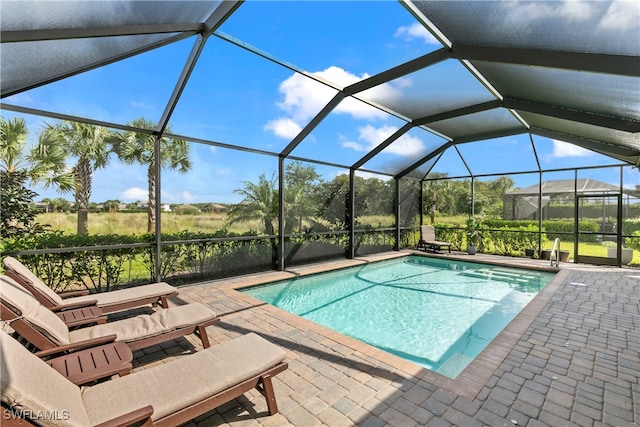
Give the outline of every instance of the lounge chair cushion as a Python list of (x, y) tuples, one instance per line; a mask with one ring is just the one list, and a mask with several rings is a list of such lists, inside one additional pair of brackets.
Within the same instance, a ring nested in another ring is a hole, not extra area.
[(72, 343), (113, 334), (117, 335), (116, 341), (130, 342), (160, 334), (183, 327), (202, 323), (216, 317), (216, 313), (201, 303), (191, 303), (186, 305), (176, 306), (166, 309), (161, 309), (149, 315), (142, 315), (117, 321), (79, 329), (69, 332), (69, 339)]
[(47, 336), (58, 345), (64, 345), (70, 342), (69, 330), (65, 323), (55, 314), (50, 310), (41, 305), (35, 298), (12, 279), (4, 275), (0, 277), (0, 294), (3, 300), (17, 310), (24, 319), (28, 321), (41, 332)]
[(17, 273), (23, 278), (32, 284), (52, 305), (57, 306), (73, 303), (96, 301), (98, 306), (106, 308), (128, 302), (138, 301), (144, 298), (154, 297), (158, 297), (176, 292), (178, 289), (164, 282), (150, 284), (107, 292), (75, 297), (64, 299), (57, 294), (34, 274), (23, 264), (15, 258), (8, 256), (3, 261), (6, 268)]
[(158, 297), (176, 292), (176, 288), (164, 282), (161, 282), (123, 289), (101, 293), (87, 295), (69, 298), (64, 300), (63, 304), (73, 302), (73, 303), (85, 301), (97, 301), (98, 307), (106, 307), (134, 301), (138, 301), (144, 298), (153, 297)]
[(63, 305), (64, 303), (63, 299), (48, 286), (43, 282), (25, 266), (19, 261), (12, 257), (6, 256), (3, 261), (6, 269), (12, 270), (17, 273), (39, 290), (41, 294), (47, 298), (55, 306)]
[[(3, 402), (18, 411), (31, 411), (32, 416), (44, 415), (37, 420), (40, 425), (51, 426), (77, 426), (84, 427), (92, 425), (83, 403), (80, 388), (69, 381), (39, 358), (27, 350), (17, 341), (4, 332), (0, 330), (0, 358), (1, 362), (0, 382)], [(47, 420), (46, 417), (57, 418), (56, 420)]]
[(441, 241), (436, 240), (435, 235), (435, 227), (428, 225), (420, 225), (420, 238), (418, 243), (418, 247), (423, 246), (429, 247), (435, 250), (439, 250), (443, 247), (448, 247), (450, 252), (451, 244), (452, 243)]
[(171, 362), (83, 389), (82, 398), (92, 423), (97, 424), (115, 416), (147, 405), (152, 403), (154, 408), (152, 419), (156, 420), (261, 373), (285, 359), (285, 352), (277, 346), (267, 341), (254, 333), (249, 333), (238, 338)]

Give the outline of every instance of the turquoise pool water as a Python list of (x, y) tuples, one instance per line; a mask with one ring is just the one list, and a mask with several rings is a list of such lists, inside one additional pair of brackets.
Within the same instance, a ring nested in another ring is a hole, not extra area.
[(553, 278), (554, 273), (440, 259), (410, 256), (393, 260), (375, 263), (243, 289), (244, 293), (416, 363), (450, 378), (455, 378), (535, 296)]

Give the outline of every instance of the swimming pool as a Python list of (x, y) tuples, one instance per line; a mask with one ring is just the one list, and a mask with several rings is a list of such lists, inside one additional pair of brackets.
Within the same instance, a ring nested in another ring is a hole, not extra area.
[(537, 294), (553, 277), (555, 273), (416, 256), (410, 256), (392, 260), (379, 262), (242, 289), (243, 293), (387, 351), (451, 378), (455, 378)]

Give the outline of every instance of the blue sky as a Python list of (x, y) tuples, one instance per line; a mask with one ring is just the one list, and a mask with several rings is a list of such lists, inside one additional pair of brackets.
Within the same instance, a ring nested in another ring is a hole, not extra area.
[[(210, 37), (169, 123), (173, 133), (276, 153), (282, 150), (337, 92), (317, 79), (342, 87), (442, 47), (398, 2), (372, 1), (364, 9), (359, 2), (251, 1), (244, 3), (220, 29), (222, 34), (249, 44), (305, 73), (298, 73), (241, 49), (223, 38)], [(158, 121), (194, 42), (192, 38), (5, 99), (7, 103), (123, 124), (140, 117)], [(277, 158), (200, 144), (191, 144), (192, 169), (185, 175), (164, 171), (161, 198), (168, 203), (218, 202), (227, 203), (240, 201), (233, 190), (242, 187), (242, 181), (255, 181), (262, 172), (268, 176), (277, 170)], [(353, 164), (404, 124), (402, 120), (350, 97), (344, 101), (294, 150), (291, 155), (347, 165)], [(436, 104), (455, 108), (460, 101), (492, 99), (486, 90), (455, 61), (451, 60), (377, 87), (361, 95), (367, 99), (384, 100), (400, 110), (409, 106), (429, 114)], [(475, 174), (484, 174), (536, 169), (536, 165), (528, 134), (479, 143), (463, 144), (458, 147)], [(92, 201), (118, 199), (124, 202), (146, 200), (146, 173), (143, 167), (122, 165), (115, 158), (107, 168), (95, 172)], [(400, 170), (444, 142), (441, 137), (415, 127), (364, 167), (389, 172)], [(542, 168), (553, 168), (620, 163), (569, 144), (534, 136)], [(454, 150), (447, 151), (434, 170), (457, 176), (466, 173)], [(21, 115), (27, 119), (32, 143), (48, 119)], [(583, 171), (581, 176), (618, 183), (619, 176), (609, 171)], [(319, 164), (316, 168), (327, 181), (348, 170)], [(537, 174), (511, 176), (521, 188), (537, 181)], [(636, 170), (625, 173), (625, 186), (640, 184)], [(52, 190), (37, 188), (41, 197), (61, 197)], [(572, 173), (550, 174), (548, 179), (573, 178)], [(17, 114), (3, 110), (3, 117), (10, 118)], [(542, 7), (538, 13), (555, 13)], [(384, 179), (389, 176), (364, 174)]]

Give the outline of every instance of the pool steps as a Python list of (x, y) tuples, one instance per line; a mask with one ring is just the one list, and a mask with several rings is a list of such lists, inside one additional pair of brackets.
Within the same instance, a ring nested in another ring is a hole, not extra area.
[(477, 269), (465, 270), (460, 274), (467, 276), (491, 280), (495, 280), (509, 282), (531, 283), (533, 281), (538, 281), (540, 280), (539, 276), (526, 273), (521, 273), (499, 269), (489, 268), (481, 268)]

